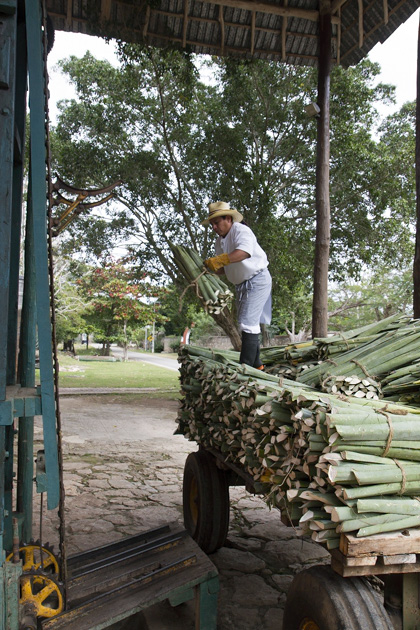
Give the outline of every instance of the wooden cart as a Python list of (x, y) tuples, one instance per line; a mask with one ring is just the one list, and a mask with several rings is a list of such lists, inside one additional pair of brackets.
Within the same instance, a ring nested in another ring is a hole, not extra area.
[[(360, 538), (342, 533), (339, 548), (331, 551), (331, 566), (314, 566), (299, 573), (294, 579), (289, 591), (284, 614), (283, 630), (420, 630), (420, 530), (412, 530)], [(193, 538), (206, 553), (211, 553), (222, 547), (226, 540), (229, 522), (229, 486), (244, 485), (248, 491), (255, 493), (253, 477), (238, 466), (227, 460), (223, 454), (214, 449), (200, 446), (199, 450), (188, 455), (185, 465), (183, 487), (183, 505), (185, 526)], [(384, 584), (384, 598), (372, 580), (367, 580), (366, 576), (378, 576)]]

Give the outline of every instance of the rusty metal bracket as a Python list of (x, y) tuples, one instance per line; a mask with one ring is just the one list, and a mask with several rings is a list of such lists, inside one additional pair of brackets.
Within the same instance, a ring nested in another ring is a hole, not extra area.
[[(66, 183), (57, 174), (55, 181), (52, 185), (51, 194), (51, 206), (67, 206), (61, 213), (51, 218), (52, 235), (56, 236), (62, 232), (78, 215), (90, 209), (101, 205), (107, 202), (115, 196), (114, 189), (123, 182), (119, 181), (102, 188), (94, 189), (79, 189)], [(96, 197), (100, 195), (105, 195), (100, 199), (86, 204), (85, 201), (88, 197)], [(75, 197), (74, 199), (68, 199), (59, 191), (63, 191)]]

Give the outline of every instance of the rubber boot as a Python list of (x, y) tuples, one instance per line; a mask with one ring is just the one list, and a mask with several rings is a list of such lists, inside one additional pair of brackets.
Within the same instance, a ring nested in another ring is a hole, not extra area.
[(260, 358), (260, 350), (259, 335), (258, 338), (258, 343), (256, 357), (253, 366), (254, 367), (257, 369), (262, 370), (260, 371), (264, 370), (264, 366)]
[(240, 362), (248, 365), (254, 367), (255, 361), (256, 361), (259, 344), (259, 334), (255, 334), (242, 331), (242, 344), (240, 356)]

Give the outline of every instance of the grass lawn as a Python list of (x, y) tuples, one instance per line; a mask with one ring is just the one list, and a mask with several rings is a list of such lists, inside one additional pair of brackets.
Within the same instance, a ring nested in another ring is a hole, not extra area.
[(136, 387), (157, 388), (161, 390), (169, 390), (175, 393), (179, 391), (179, 380), (177, 372), (155, 366), (149, 363), (135, 362), (103, 362), (97, 361), (81, 362), (59, 351), (59, 364), (60, 368), (59, 377), (60, 387), (77, 387), (104, 388), (108, 387), (117, 388), (131, 388)]
[[(99, 349), (95, 347), (89, 347), (87, 350), (85, 345), (79, 344), (75, 344), (75, 351), (77, 355), (85, 356), (88, 355), (96, 355), (99, 353)], [(178, 353), (167, 353), (161, 352), (163, 353), (157, 353), (156, 356), (174, 359), (176, 361), (178, 357)], [(145, 352), (144, 350), (131, 347), (129, 349), (130, 352), (135, 352), (139, 354), (150, 354), (150, 352)]]

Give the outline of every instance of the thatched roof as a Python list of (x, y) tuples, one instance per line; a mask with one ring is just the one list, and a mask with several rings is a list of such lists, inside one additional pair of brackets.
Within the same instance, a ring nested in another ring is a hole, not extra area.
[[(84, 33), (163, 47), (174, 45), (197, 53), (215, 55), (229, 55), (246, 59), (255, 58), (283, 61), (295, 65), (317, 65), (319, 46), (319, 0), (285, 0), (274, 2), (261, 2), (257, 0), (214, 0), (210, 2), (194, 0), (47, 0), (47, 8), (57, 30)], [(419, 0), (332, 0), (332, 55), (334, 60), (346, 67), (356, 64), (379, 42), (385, 41), (419, 7)]]

